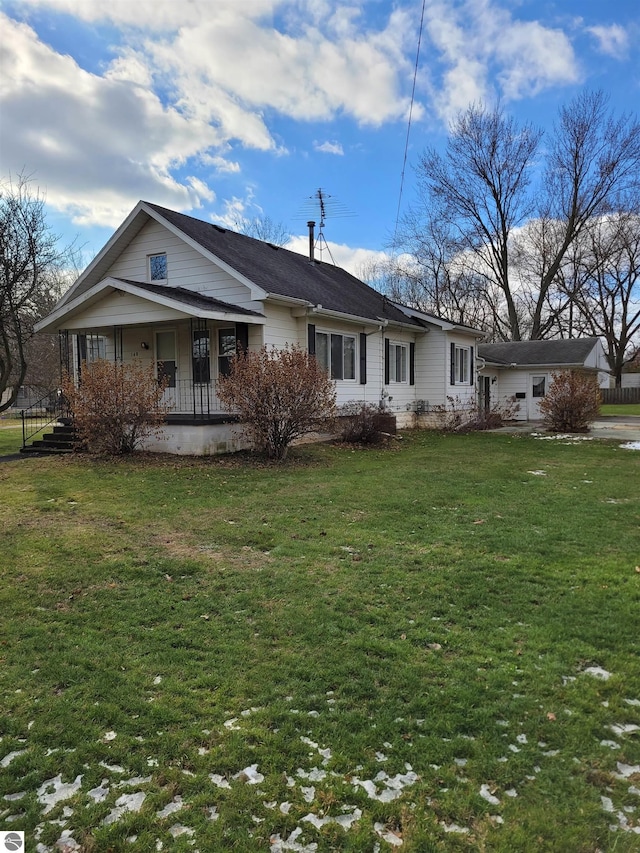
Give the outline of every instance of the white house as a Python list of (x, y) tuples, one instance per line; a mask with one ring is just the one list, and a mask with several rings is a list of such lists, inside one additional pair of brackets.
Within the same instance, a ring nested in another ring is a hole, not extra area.
[(211, 454), (239, 447), (233, 413), (225, 412), (216, 395), (216, 377), (228, 369), (230, 357), (240, 348), (256, 350), (264, 345), (278, 347), (293, 343), (306, 348), (324, 365), (335, 381), (339, 404), (354, 400), (381, 403), (397, 416), (399, 427), (410, 424), (418, 413), (446, 404), (447, 396), (469, 401), (475, 399), (478, 331), (394, 303), (341, 268), (314, 259), (310, 234), (311, 258), (141, 200), (55, 308), (37, 327), (38, 331), (60, 334), (66, 368), (78, 375), (84, 363), (99, 358), (153, 362), (169, 379), (167, 401), (171, 407), (161, 442), (150, 442), (148, 448), (183, 454)]
[(480, 402), (486, 407), (497, 405), (505, 406), (514, 402), (519, 406), (513, 417), (519, 420), (537, 420), (541, 418), (539, 404), (546, 394), (553, 375), (566, 370), (580, 370), (596, 374), (600, 388), (607, 388), (609, 384), (609, 369), (605, 353), (599, 338), (580, 338), (582, 339), (527, 341), (487, 344), (479, 344), (478, 349), (478, 381)]

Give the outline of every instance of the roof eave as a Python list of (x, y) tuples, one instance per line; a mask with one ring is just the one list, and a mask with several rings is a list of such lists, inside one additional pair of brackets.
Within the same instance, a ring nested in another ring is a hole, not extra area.
[(216, 310), (190, 305), (168, 296), (151, 292), (142, 287), (136, 287), (135, 283), (111, 277), (107, 277), (83, 293), (70, 303), (60, 307), (52, 312), (48, 317), (36, 324), (34, 328), (36, 332), (56, 332), (65, 327), (60, 324), (64, 317), (75, 312), (86, 303), (93, 300), (102, 292), (110, 288), (114, 291), (123, 291), (139, 297), (149, 302), (162, 305), (180, 312), (187, 316), (230, 322), (245, 322), (256, 325), (263, 325), (267, 322), (264, 316), (233, 311)]

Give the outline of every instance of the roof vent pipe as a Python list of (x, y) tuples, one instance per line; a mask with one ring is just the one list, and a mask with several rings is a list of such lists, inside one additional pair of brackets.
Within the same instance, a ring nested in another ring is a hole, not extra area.
[(311, 262), (315, 261), (314, 260), (314, 245), (315, 237), (314, 235), (315, 221), (308, 221), (307, 225), (309, 229), (309, 257)]

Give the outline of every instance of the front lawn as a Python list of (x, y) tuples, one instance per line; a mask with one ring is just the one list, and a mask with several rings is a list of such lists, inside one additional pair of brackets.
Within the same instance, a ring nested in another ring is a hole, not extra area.
[(628, 403), (626, 404), (603, 404), (600, 408), (600, 414), (603, 416), (640, 416), (640, 403)]
[(69, 457), (19, 460), (0, 464), (2, 527), (0, 685), (0, 829), (26, 829), (27, 849), (52, 850), (60, 838), (84, 851), (188, 851), (392, 851), (637, 851), (640, 816), (640, 678), (639, 605), (640, 454), (612, 443), (490, 434), (459, 436), (419, 433), (381, 451), (324, 446), (299, 448), (284, 467), (253, 467), (240, 459), (139, 458), (118, 462)]

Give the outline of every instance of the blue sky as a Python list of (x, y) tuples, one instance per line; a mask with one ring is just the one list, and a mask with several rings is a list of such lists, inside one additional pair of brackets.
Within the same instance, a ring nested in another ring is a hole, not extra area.
[[(315, 191), (320, 187), (332, 197), (324, 233), (336, 262), (353, 270), (389, 246), (396, 218), (423, 0), (243, 0), (0, 0), (0, 176), (6, 178), (25, 171), (46, 194), (49, 222), (67, 243), (75, 237), (88, 262), (140, 198), (232, 227), (241, 220), (263, 215), (283, 224), (292, 236), (290, 248), (306, 251), (305, 225)], [(448, 121), (471, 102), (501, 102), (507, 112), (550, 130), (559, 107), (585, 88), (605, 90), (616, 112), (637, 111), (640, 103), (640, 3), (631, 0), (426, 0), (402, 208), (412, 202), (415, 163), (426, 146), (443, 147)], [(353, 215), (337, 217), (338, 207)]]

